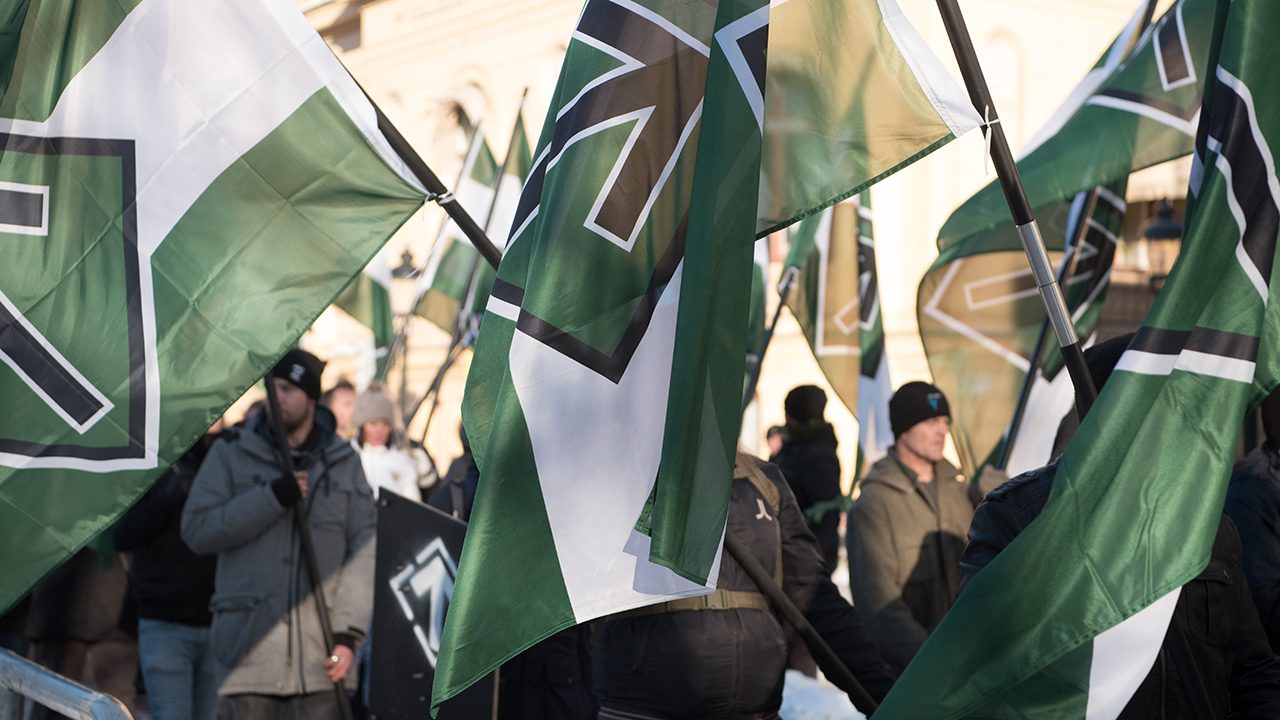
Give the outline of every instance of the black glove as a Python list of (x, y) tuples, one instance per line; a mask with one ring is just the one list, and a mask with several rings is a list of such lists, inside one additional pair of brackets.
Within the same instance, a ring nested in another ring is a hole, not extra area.
[(283, 475), (271, 482), (270, 487), (280, 504), (285, 507), (290, 507), (296, 503), (301, 497), (301, 492), (298, 486), (298, 481), (293, 476)]

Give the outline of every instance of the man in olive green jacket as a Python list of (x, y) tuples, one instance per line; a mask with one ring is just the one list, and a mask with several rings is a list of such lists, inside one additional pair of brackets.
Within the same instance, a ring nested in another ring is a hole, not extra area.
[(873, 641), (891, 666), (901, 673), (953, 603), (959, 591), (959, 562), (973, 511), (966, 484), (954, 466), (942, 457), (950, 424), (949, 405), (940, 390), (924, 382), (913, 382), (900, 387), (890, 402), (890, 420), (896, 443), (884, 458), (875, 464), (861, 482), (861, 494), (848, 513), (847, 542), (850, 582), (855, 606)]
[[(282, 476), (276, 454), (276, 441), (264, 413), (214, 445), (198, 473), (183, 511), (181, 538), (198, 554), (218, 554), (210, 640), (220, 673), (221, 717), (242, 720), (277, 718), (337, 718), (334, 682), (354, 687), (354, 653), (369, 624), (372, 607), (376, 507), (358, 455), (349, 443), (336, 436), (334, 415), (316, 403), (323, 364), (311, 354), (296, 349), (285, 355), (266, 380), (275, 383), (284, 427), (297, 471), (295, 477)], [(324, 647), (310, 577), (300, 553), (292, 506), (301, 502), (310, 528), (334, 634), (334, 647)]]

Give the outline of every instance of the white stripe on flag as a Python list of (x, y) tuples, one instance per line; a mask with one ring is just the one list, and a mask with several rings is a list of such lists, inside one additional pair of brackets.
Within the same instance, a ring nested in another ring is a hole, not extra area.
[[(682, 264), (663, 292), (648, 328), (623, 376), (617, 384), (517, 330), (510, 345), (510, 365), (513, 383), (525, 416), (560, 570), (577, 622), (583, 622), (596, 617), (681, 596), (704, 594), (707, 589), (649, 561), (649, 539), (633, 530), (657, 477), (665, 426), (682, 270)], [(718, 577), (719, 553), (710, 578)]]
[(981, 124), (983, 120), (969, 99), (955, 82), (894, 0), (877, 0), (886, 28), (923, 91), (954, 136), (959, 137), (969, 130)]
[(888, 415), (888, 401), (892, 394), (892, 390), (887, 363), (887, 354), (882, 351), (875, 377), (871, 378), (860, 374), (857, 402), (858, 441), (863, 455), (864, 467), (868, 468), (887, 453), (887, 449), (894, 442)]
[(1126, 350), (1117, 364), (1115, 370), (1148, 375), (1167, 376), (1172, 372), (1179, 356), (1174, 355), (1150, 353), (1134, 350)]
[(1256, 364), (1250, 361), (1209, 354), (1185, 349), (1178, 355), (1150, 353), (1131, 349), (1126, 351), (1115, 369), (1139, 374), (1165, 376), (1176, 370), (1234, 381), (1248, 383), (1253, 381)]
[(1176, 365), (1176, 369), (1202, 375), (1212, 376), (1224, 379), (1245, 383), (1252, 383), (1256, 366), (1254, 362), (1204, 353), (1190, 350), (1185, 350), (1179, 355)]
[(518, 320), (520, 307), (491, 295), (486, 305), (486, 311), (515, 323)]
[(1086, 720), (1114, 720), (1124, 708), (1153, 665), (1163, 643), (1181, 588), (1177, 588), (1119, 624), (1097, 635), (1093, 642)]

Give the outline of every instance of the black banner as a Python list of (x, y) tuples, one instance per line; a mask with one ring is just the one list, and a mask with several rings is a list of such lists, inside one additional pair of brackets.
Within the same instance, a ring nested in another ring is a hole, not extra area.
[[(379, 497), (374, 603), (371, 642), (369, 711), (372, 720), (424, 720), (429, 717), (431, 691), (441, 635), (466, 530), (466, 524), (442, 512), (384, 490)], [(438, 720), (471, 720), (495, 717), (495, 675), (490, 675), (442, 706)]]

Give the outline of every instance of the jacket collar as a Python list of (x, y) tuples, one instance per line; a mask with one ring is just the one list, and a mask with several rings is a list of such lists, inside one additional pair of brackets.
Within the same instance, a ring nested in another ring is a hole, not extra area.
[[(351, 444), (338, 438), (336, 434), (336, 418), (328, 408), (317, 403), (314, 422), (320, 435), (316, 451), (312, 457), (322, 458), (327, 465), (332, 465), (355, 452)], [(240, 436), (241, 446), (245, 451), (263, 461), (274, 464), (278, 462), (274, 437), (264, 412), (253, 418)]]
[[(905, 493), (915, 492), (919, 484), (917, 474), (906, 466), (898, 457), (896, 445), (890, 447), (885, 457), (875, 463), (871, 471), (864, 479), (864, 483), (881, 483)], [(958, 471), (947, 460), (943, 459), (934, 464), (934, 483), (954, 481)]]

